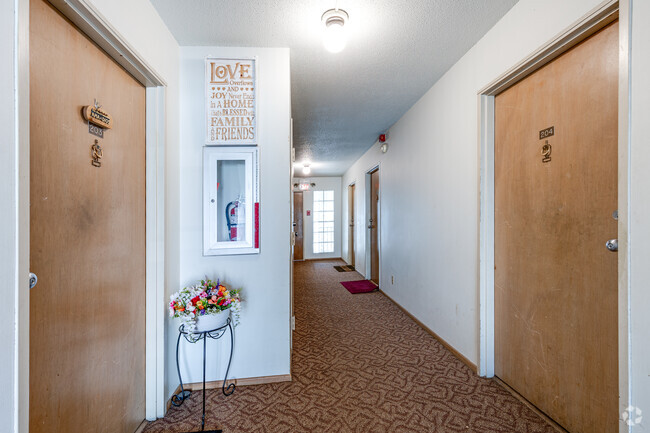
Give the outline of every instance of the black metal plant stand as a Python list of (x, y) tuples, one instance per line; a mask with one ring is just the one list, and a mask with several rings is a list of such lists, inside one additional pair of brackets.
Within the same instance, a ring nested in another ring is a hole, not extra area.
[[(203, 405), (202, 412), (201, 431), (204, 431), (205, 425), (205, 394), (206, 372), (206, 347), (208, 338), (217, 340), (225, 334), (226, 330), (230, 330), (230, 341), (231, 343), (229, 360), (222, 387), (222, 391), (225, 396), (231, 395), (235, 389), (235, 384), (226, 385), (228, 375), (232, 360), (234, 340), (231, 318), (228, 318), (226, 324), (220, 327), (211, 330), (200, 332), (189, 332), (185, 330), (184, 324), (179, 327), (179, 335), (177, 340), (176, 355), (176, 362), (181, 391), (179, 393), (172, 396), (171, 401), (174, 406), (180, 406), (190, 395), (192, 391), (184, 389), (179, 364), (179, 348), (182, 335), (189, 343), (195, 343), (203, 339)], [(212, 431), (221, 433), (221, 429)]]

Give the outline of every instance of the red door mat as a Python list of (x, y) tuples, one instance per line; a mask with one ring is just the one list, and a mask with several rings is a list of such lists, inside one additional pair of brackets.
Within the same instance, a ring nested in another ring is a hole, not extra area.
[(371, 292), (378, 289), (378, 286), (373, 282), (369, 280), (360, 280), (356, 281), (346, 281), (341, 283), (351, 294), (366, 293)]

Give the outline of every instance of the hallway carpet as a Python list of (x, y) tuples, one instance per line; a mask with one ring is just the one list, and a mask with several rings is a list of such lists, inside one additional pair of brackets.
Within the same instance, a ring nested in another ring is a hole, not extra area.
[[(357, 297), (347, 292), (339, 282), (355, 278), (364, 279), (357, 273), (338, 273), (331, 265), (343, 263), (338, 261), (298, 262), (295, 266), (295, 302), (296, 328), (294, 335), (292, 382), (238, 387), (233, 395), (224, 398), (220, 389), (208, 391), (206, 429), (220, 427), (227, 433), (244, 432), (391, 432), (475, 432), (540, 432), (551, 433), (557, 431), (492, 380), (480, 378), (404, 313), (379, 291)], [(192, 431), (200, 429), (201, 394), (199, 390), (180, 408), (172, 407), (165, 418), (149, 424), (144, 431), (148, 433)]]

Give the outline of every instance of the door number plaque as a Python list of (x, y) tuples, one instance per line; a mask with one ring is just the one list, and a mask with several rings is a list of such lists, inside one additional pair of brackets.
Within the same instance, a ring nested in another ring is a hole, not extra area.
[(541, 140), (545, 138), (547, 138), (554, 135), (554, 126), (549, 127), (540, 131), (539, 132), (539, 139)]
[[(541, 153), (543, 158), (541, 162), (546, 163), (551, 161), (551, 157), (552, 147), (548, 140), (545, 140), (545, 144), (542, 146)], [(545, 129), (539, 131), (539, 139), (541, 140), (553, 136), (556, 128), (552, 126)]]

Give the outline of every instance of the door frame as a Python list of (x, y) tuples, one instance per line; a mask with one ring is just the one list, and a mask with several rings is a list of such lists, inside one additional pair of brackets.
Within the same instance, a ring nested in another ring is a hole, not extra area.
[[(493, 378), (495, 357), (494, 340), (494, 180), (494, 145), (495, 95), (547, 64), (618, 18), (619, 22), (619, 82), (618, 121), (618, 207), (619, 212), (618, 229), (619, 248), (618, 253), (618, 304), (619, 402), (619, 414), (629, 405), (630, 396), (628, 356), (629, 314), (629, 300), (630, 287), (628, 263), (629, 255), (629, 203), (628, 198), (630, 169), (628, 156), (630, 151), (628, 106), (629, 102), (629, 29), (630, 0), (610, 0), (603, 3), (478, 92), (479, 136), (478, 140), (480, 173), (479, 180), (480, 201), (479, 236), (479, 375)], [(620, 433), (630, 429), (624, 423), (620, 423)]]
[[(166, 125), (165, 120), (166, 105), (165, 100), (167, 83), (140, 55), (133, 50), (128, 42), (92, 4), (84, 0), (48, 0), (51, 4), (145, 87), (146, 124), (145, 191), (146, 206), (145, 237), (146, 258), (145, 304), (145, 419), (152, 420), (164, 416), (166, 401), (164, 397), (165, 362), (164, 342), (165, 308), (164, 273), (165, 231), (164, 206)], [(20, 343), (17, 350), (19, 361), (15, 367), (17, 407), (16, 431), (27, 431), (29, 423), (29, 292), (26, 276), (29, 272), (29, 199), (30, 195), (29, 140), (30, 121), (29, 116), (29, 79), (20, 80), (17, 92), (19, 144), (20, 150), (18, 168), (18, 206), (21, 212), (18, 227), (17, 255), (19, 262), (17, 273), (17, 338)], [(17, 77), (29, 77), (29, 0), (16, 0), (18, 12), (16, 19), (18, 31), (17, 64)]]
[[(356, 266), (356, 253), (355, 255), (356, 246), (355, 242), (356, 232), (357, 215), (356, 208), (356, 179), (348, 184), (346, 188), (347, 198), (347, 208), (348, 212), (347, 217), (348, 253), (348, 265)], [(353, 226), (350, 226), (350, 215), (351, 211), (353, 214)], [(355, 189), (354, 190), (354, 194), (351, 198), (349, 193), (351, 188)], [(350, 209), (350, 202), (351, 200), (354, 208)], [(351, 252), (350, 245), (351, 241), (353, 247)], [(352, 239), (350, 239), (350, 231), (352, 231)]]
[[(303, 262), (306, 260), (305, 257), (304, 246), (305, 248), (304, 235), (304, 226), (305, 222), (304, 213), (304, 191), (300, 190), (296, 190), (292, 188), (291, 200), (292, 206), (291, 212), (292, 214), (292, 229), (294, 234), (292, 237), (292, 253), (291, 257), (292, 267), (293, 269), (293, 263), (297, 261)], [(302, 226), (303, 234), (302, 238), (303, 258), (299, 260), (295, 260), (295, 247), (297, 243), (297, 238), (295, 235), (295, 228), (293, 225), (296, 216), (295, 213), (295, 202), (294, 198), (296, 193), (299, 193), (302, 197), (302, 211), (300, 217), (301, 217), (303, 228)], [(292, 312), (293, 315), (293, 309)]]
[(382, 191), (381, 184), (381, 178), (380, 163), (377, 163), (365, 172), (365, 207), (366, 211), (364, 213), (365, 219), (364, 223), (366, 236), (365, 237), (365, 268), (366, 266), (365, 277), (369, 281), (372, 277), (372, 267), (371, 234), (371, 229), (367, 227), (371, 213), (371, 205), (372, 181), (371, 174), (376, 171), (380, 171), (379, 180), (379, 189), (378, 212), (377, 231), (378, 259), (379, 267), (378, 271), (379, 275), (378, 280), (379, 285), (381, 288), (381, 255), (382, 251), (381, 244), (381, 195)]

